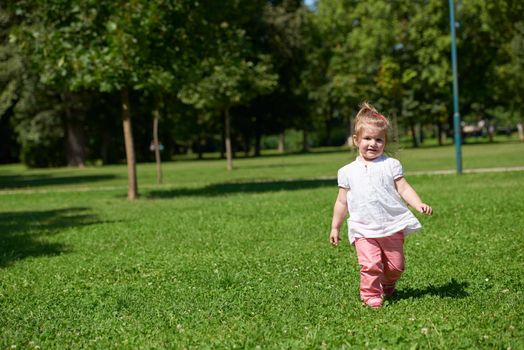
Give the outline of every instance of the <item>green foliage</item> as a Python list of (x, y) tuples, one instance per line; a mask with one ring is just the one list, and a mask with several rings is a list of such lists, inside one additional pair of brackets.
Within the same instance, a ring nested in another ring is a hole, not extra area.
[[(435, 209), (434, 217), (421, 217), (424, 230), (406, 240), (407, 269), (399, 283), (397, 296), (379, 311), (362, 307), (358, 299), (358, 266), (354, 250), (345, 246), (333, 249), (326, 240), (336, 191), (336, 169), (350, 160), (351, 154), (340, 152), (237, 160), (238, 173), (227, 173), (217, 161), (166, 163), (170, 184), (146, 189), (144, 198), (131, 204), (124, 200), (126, 169), (120, 166), (81, 169), (25, 170), (18, 166), (0, 166), (0, 269), (0, 322), (2, 326), (0, 348), (257, 348), (440, 348), (521, 349), (524, 335), (522, 327), (522, 249), (523, 172), (485, 174), (414, 176), (408, 173), (436, 153), (452, 158), (452, 148), (406, 150), (420, 159), (403, 163), (410, 182)], [(522, 144), (464, 147), (489, 167), (514, 157), (522, 167)], [(141, 179), (154, 185), (155, 170), (153, 165), (140, 165)], [(488, 148), (494, 157), (481, 156)]]
[(216, 64), (216, 60), (210, 59), (202, 62), (201, 71), (206, 72), (203, 78), (194, 84), (188, 84), (179, 92), (179, 96), (183, 102), (190, 104), (200, 109), (222, 110), (231, 106), (247, 102), (251, 98), (256, 94), (270, 91), (276, 83), (276, 76), (270, 73), (270, 65), (263, 63), (253, 63), (252, 61), (238, 60), (234, 62), (228, 62), (226, 58), (222, 64)]
[(504, 71), (518, 62), (519, 46), (511, 43), (517, 43), (522, 35), (522, 29), (524, 5), (520, 1), (504, 0), (491, 2), (478, 0), (464, 3), (460, 9), (461, 39), (459, 51), (466, 55), (467, 59), (460, 67), (460, 75), (467, 77), (461, 83), (462, 97), (468, 102), (464, 103), (466, 113), (470, 113), (478, 118), (493, 118), (494, 116), (487, 113), (488, 109), (498, 106), (514, 113), (520, 113), (522, 106), (522, 101), (516, 95), (521, 95), (518, 81), (522, 79), (522, 72), (515, 71), (513, 76), (506, 75)]
[(0, 117), (4, 115), (8, 109), (12, 108), (18, 98), (21, 80), (20, 78), (23, 68), (21, 58), (16, 49), (16, 46), (9, 42), (9, 40), (5, 35), (4, 26), (7, 25), (7, 15), (4, 11), (0, 9), (0, 31), (3, 32), (0, 36), (0, 113)]
[[(312, 13), (314, 30), (318, 38), (310, 43), (311, 47), (308, 57), (312, 69), (304, 75), (318, 114), (330, 118), (335, 114), (352, 115), (346, 106), (354, 106), (364, 99), (370, 100), (389, 114), (398, 115), (400, 123), (407, 126), (423, 123), (435, 123), (441, 125), (447, 122), (450, 116), (451, 87), (449, 22), (447, 2), (438, 1), (410, 2), (368, 1), (360, 2), (325, 1), (317, 3), (317, 10)], [(513, 123), (521, 113), (520, 90), (519, 45), (522, 35), (520, 2), (510, 1), (487, 2), (480, 0), (460, 4), (457, 8), (457, 28), (459, 55), (461, 110), (464, 115), (476, 120), (494, 117), (499, 120), (505, 120), (500, 110), (511, 110)], [(496, 115), (490, 112), (496, 105), (499, 111)], [(314, 75), (319, 71), (324, 72), (319, 76)]]
[[(50, 99), (41, 106), (53, 104), (55, 96), (89, 95), (85, 101), (97, 101), (101, 93), (119, 95), (120, 89), (130, 89), (134, 100), (146, 105), (132, 108), (137, 125), (147, 125), (152, 110), (162, 110), (162, 125), (171, 128), (163, 134), (176, 136), (181, 149), (190, 148), (190, 144), (220, 139), (222, 134), (219, 112), (232, 108), (232, 139), (243, 142), (248, 150), (253, 139), (259, 143), (262, 135), (274, 135), (290, 128), (306, 130), (319, 136), (322, 145), (338, 144), (339, 134), (350, 133), (350, 122), (360, 102), (368, 100), (397, 120), (401, 131), (436, 124), (443, 131), (450, 128), (451, 83), (448, 3), (440, 0), (416, 1), (319, 1), (313, 10), (297, 0), (273, 1), (245, 1), (87, 0), (6, 1), (0, 10), (0, 114), (11, 114), (27, 84), (43, 83), (48, 94), (36, 98)], [(457, 2), (456, 15), (459, 62), (461, 114), (468, 123), (486, 119), (490, 124), (511, 125), (522, 120), (524, 8), (519, 0), (473, 1)], [(98, 115), (71, 113), (63, 120), (81, 124), (89, 146), (98, 143), (97, 138), (88, 131), (103, 129), (108, 118), (119, 120), (122, 113), (111, 106), (100, 108), (97, 104), (77, 106), (75, 102), (62, 101), (74, 110)], [(24, 114), (26, 118), (43, 117), (45, 108)], [(149, 135), (140, 131), (136, 136), (137, 142), (148, 144)], [(20, 135), (20, 139), (34, 139), (34, 128), (31, 136)], [(99, 152), (92, 152), (92, 159), (103, 157)], [(17, 124), (24, 119), (20, 116), (13, 119)], [(39, 91), (39, 87), (28, 87), (29, 91)], [(27, 128), (14, 126), (24, 134)], [(50, 119), (46, 124), (58, 125)], [(187, 106), (180, 106), (180, 98)]]
[(504, 62), (496, 67), (496, 77), (505, 83), (503, 84), (496, 84), (495, 89), (496, 98), (502, 106), (506, 106), (509, 115), (505, 118), (496, 113), (490, 113), (499, 119), (507, 123), (508, 122), (522, 121), (523, 117), (524, 103), (523, 97), (524, 93), (524, 20), (515, 24), (513, 35), (512, 39), (501, 45), (501, 54), (504, 58)]
[(13, 18), (12, 14), (4, 8), (0, 6), (0, 117), (3, 117), (7, 110), (13, 107), (18, 97), (18, 92), (21, 80), (20, 76), (23, 70), (22, 59), (12, 38), (9, 33), (11, 26), (13, 26)]
[(165, 18), (161, 17), (163, 4), (153, 1), (148, 2), (138, 1), (125, 2), (100, 0), (95, 2), (75, 1), (66, 3), (60, 0), (38, 2), (33, 13), (34, 25), (26, 27), (19, 40), (24, 41), (24, 45), (30, 52), (36, 69), (41, 75), (43, 83), (71, 90), (94, 89), (104, 92), (117, 91), (129, 86), (139, 89), (149, 84), (158, 87), (169, 87), (173, 79), (172, 73), (161, 68), (151, 60), (158, 53), (155, 49), (155, 40), (161, 40), (161, 33), (167, 31)]
[(267, 56), (259, 55), (256, 60), (249, 59), (249, 53), (246, 49), (245, 34), (242, 30), (230, 29), (228, 22), (223, 22), (218, 30), (223, 31), (222, 41), (218, 42), (218, 48), (216, 56), (203, 59), (198, 67), (192, 80), (181, 89), (178, 95), (182, 101), (199, 109), (205, 109), (219, 111), (247, 102), (258, 95), (270, 92), (276, 84), (277, 77), (271, 70), (271, 65)]
[(23, 163), (32, 167), (38, 167), (57, 166), (64, 165), (66, 159), (63, 152), (64, 144), (63, 113), (63, 104), (57, 96), (52, 92), (47, 92), (41, 84), (26, 80), (22, 90), (21, 95), (15, 109), (15, 113), (12, 119), (12, 123), (21, 147), (20, 152), (20, 157)]

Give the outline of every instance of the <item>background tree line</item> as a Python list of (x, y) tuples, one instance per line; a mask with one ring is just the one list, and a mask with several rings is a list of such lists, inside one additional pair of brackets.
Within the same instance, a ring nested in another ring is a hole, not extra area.
[[(100, 160), (105, 164), (127, 160), (132, 180), (134, 162), (151, 160), (158, 143), (162, 142), (164, 158), (191, 150), (201, 156), (206, 151), (220, 151), (231, 169), (234, 152), (260, 155), (264, 136), (273, 135), (283, 150), (285, 130), (296, 129), (303, 133), (303, 148), (308, 148), (312, 140), (318, 145), (342, 145), (351, 131), (350, 119), (359, 103), (366, 98), (391, 115), (399, 134), (409, 133), (416, 147), (421, 143), (420, 130), (430, 127), (440, 141), (451, 129), (451, 82), (448, 2), (440, 0), (379, 0), (367, 1), (321, 0), (311, 9), (299, 0), (212, 1), (208, 0), (5, 0), (0, 7), (0, 106), (1, 124), (0, 159), (1, 163), (21, 161), (30, 166), (85, 165), (88, 161)], [(468, 122), (485, 121), (486, 125), (522, 128), (524, 85), (524, 2), (516, 0), (456, 0), (461, 115)]]

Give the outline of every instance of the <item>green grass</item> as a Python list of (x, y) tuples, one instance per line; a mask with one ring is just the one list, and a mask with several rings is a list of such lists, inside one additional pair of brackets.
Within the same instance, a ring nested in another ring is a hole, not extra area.
[[(322, 148), (303, 154), (290, 154), (280, 155), (270, 151), (260, 158), (243, 158), (234, 160), (235, 171), (228, 173), (225, 168), (225, 161), (218, 159), (174, 161), (162, 164), (164, 185), (156, 187), (156, 170), (153, 164), (138, 164), (139, 187), (147, 189), (153, 188), (201, 188), (207, 185), (259, 181), (284, 181), (302, 179), (334, 178), (339, 167), (353, 160), (356, 156), (355, 152), (346, 148)], [(127, 187), (127, 171), (123, 165), (90, 167), (84, 169), (68, 168), (59, 168), (51, 170), (39, 169), (27, 169), (21, 165), (5, 165), (0, 167), (0, 190), (20, 191), (24, 189), (34, 192), (51, 189), (66, 190), (95, 190), (104, 191), (118, 187), (125, 192)], [(524, 143), (498, 143), (490, 144), (464, 145), (463, 150), (463, 166), (465, 170), (479, 168), (524, 166)], [(417, 171), (450, 170), (455, 169), (455, 150), (452, 145), (440, 147), (429, 147), (417, 149), (401, 148), (393, 155), (402, 161), (406, 174)]]
[[(241, 159), (235, 161), (236, 170), (228, 175), (223, 161), (179, 162), (164, 164), (165, 185), (154, 186), (154, 165), (146, 164), (138, 166), (142, 197), (136, 202), (126, 202), (126, 169), (122, 166), (80, 169), (26, 170), (19, 166), (0, 166), (0, 344), (0, 348), (156, 348), (317, 348), (524, 349), (523, 313), (524, 172), (453, 175), (409, 176), (408, 180), (435, 210), (434, 217), (420, 217), (425, 229), (406, 240), (407, 269), (399, 284), (398, 296), (380, 311), (363, 308), (358, 301), (358, 269), (355, 253), (347, 244), (333, 249), (328, 242), (331, 212), (337, 190), (334, 180), (337, 169), (355, 156), (339, 150), (328, 149), (310, 154)], [(464, 147), (465, 167), (524, 166), (523, 144), (499, 144), (489, 147), (474, 145)], [(405, 171), (453, 169), (453, 147), (401, 151)]]

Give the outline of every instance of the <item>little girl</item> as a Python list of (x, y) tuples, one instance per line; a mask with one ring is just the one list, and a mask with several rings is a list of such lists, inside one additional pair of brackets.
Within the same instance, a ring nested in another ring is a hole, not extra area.
[(389, 120), (372, 106), (364, 102), (354, 121), (353, 142), (359, 153), (355, 161), (339, 169), (338, 174), (339, 191), (334, 207), (330, 240), (331, 244), (337, 246), (340, 240), (340, 226), (349, 211), (348, 230), (350, 243), (355, 245), (360, 268), (360, 297), (365, 304), (373, 308), (380, 308), (383, 303), (383, 298), (391, 296), (395, 290), (395, 285), (404, 270), (404, 259), (403, 248), (404, 236), (421, 229), (421, 224), (408, 208), (402, 199), (418, 211), (428, 215), (432, 215), (432, 208), (423, 202), (403, 176), (403, 171), (400, 162), (383, 154), (387, 140), (387, 135), (390, 125)]

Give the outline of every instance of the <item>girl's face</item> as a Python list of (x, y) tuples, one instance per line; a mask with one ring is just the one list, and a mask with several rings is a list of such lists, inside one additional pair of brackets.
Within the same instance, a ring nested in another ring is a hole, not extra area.
[(381, 156), (384, 152), (386, 141), (386, 131), (370, 126), (366, 126), (361, 130), (360, 135), (353, 135), (353, 142), (358, 148), (360, 156), (365, 160), (370, 161), (375, 159)]

